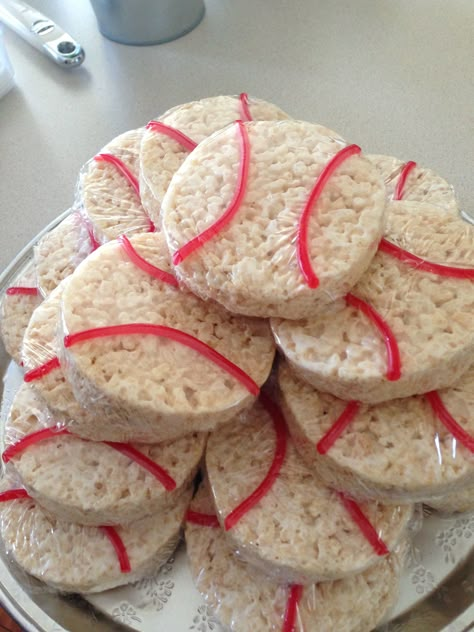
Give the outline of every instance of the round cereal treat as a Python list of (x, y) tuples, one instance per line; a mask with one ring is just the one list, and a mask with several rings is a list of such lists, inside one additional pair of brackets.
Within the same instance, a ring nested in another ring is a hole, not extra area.
[(423, 167), (412, 161), (403, 162), (397, 158), (384, 155), (366, 155), (373, 162), (383, 177), (386, 188), (387, 200), (399, 200), (429, 203), (453, 214), (459, 214), (458, 205), (453, 187), (439, 175), (430, 169)]
[(23, 338), (30, 319), (35, 309), (41, 303), (42, 298), (37, 286), (36, 275), (34, 269), (30, 269), (21, 275), (15, 282), (15, 284), (6, 289), (1, 301), (0, 312), (0, 334), (6, 351), (17, 363), (21, 364), (21, 350), (23, 342)]
[[(434, 393), (370, 405), (343, 401), (330, 394), (319, 392), (293, 374), (286, 363), (281, 362), (278, 373), (282, 407), (296, 448), (305, 462), (330, 486), (336, 486), (352, 497), (363, 499), (371, 498), (387, 502), (427, 502), (440, 496), (458, 492), (474, 484), (474, 456), (472, 452), (474, 429), (474, 368), (464, 374), (454, 387)], [(454, 423), (447, 421), (446, 411)]]
[[(210, 435), (206, 452), (206, 468), (219, 520), (226, 530), (228, 540), (241, 557), (278, 581), (302, 583), (339, 579), (365, 570), (397, 546), (404, 536), (413, 512), (413, 505), (384, 505), (378, 502), (365, 502), (359, 505), (337, 491), (329, 488), (302, 461), (286, 434), (284, 423), (273, 408), (258, 403), (236, 423), (229, 424)], [(253, 491), (263, 487), (266, 493), (258, 493), (252, 497)]]
[(349, 291), (365, 271), (374, 255), (383, 230), (385, 195), (383, 183), (375, 166), (360, 154), (360, 147), (347, 144), (338, 134), (322, 126), (299, 121), (287, 120), (275, 122), (236, 122), (204, 141), (188, 156), (174, 176), (163, 201), (163, 226), (178, 277), (196, 294), (219, 302), (232, 312), (261, 317), (276, 316), (292, 319), (303, 318), (326, 306)]
[(61, 281), (71, 274), (81, 261), (85, 259), (98, 245), (87, 220), (77, 212), (73, 212), (57, 226), (41, 238), (34, 249), (35, 264), (39, 288), (43, 296), (47, 296), (58, 286)]
[(330, 315), (317, 315), (298, 321), (272, 319), (272, 327), (277, 343), (295, 372), (303, 379), (319, 390), (330, 393), (342, 399), (376, 403), (423, 393), (455, 384), (472, 363), (474, 348), (474, 321), (472, 314), (474, 307), (474, 228), (459, 217), (429, 204), (399, 201), (389, 204), (386, 235), (376, 256), (364, 276), (343, 301), (338, 302)]
[(166, 511), (192, 482), (204, 450), (206, 435), (192, 434), (178, 440), (149, 445), (86, 441), (72, 434), (64, 426), (52, 424), (52, 417), (43, 401), (29, 385), (23, 385), (14, 399), (5, 428), (3, 460), (12, 474), (41, 506), (61, 520), (92, 526), (126, 524), (146, 516)]
[(367, 632), (379, 624), (396, 602), (404, 552), (389, 555), (362, 573), (340, 580), (302, 586), (289, 586), (278, 584), (234, 555), (221, 528), (209, 526), (212, 522), (203, 518), (212, 518), (213, 506), (208, 492), (201, 487), (191, 504), (185, 531), (186, 547), (191, 570), (196, 586), (218, 618), (234, 632), (281, 632), (285, 620), (286, 628), (298, 632), (316, 630), (320, 632)]
[(141, 203), (139, 180), (139, 151), (144, 129), (140, 128), (126, 132), (115, 138), (101, 149), (99, 153), (82, 168), (77, 186), (76, 205), (92, 225), (94, 236), (101, 243), (115, 239), (121, 235), (153, 231), (154, 226)]
[(242, 94), (238, 96), (216, 96), (176, 106), (166, 112), (155, 121), (150, 121), (142, 138), (140, 153), (140, 190), (147, 193), (142, 196), (142, 203), (156, 226), (160, 224), (161, 204), (172, 177), (184, 160), (197, 144), (210, 135), (236, 120), (281, 120), (290, 118), (280, 108), (268, 102)]
[(51, 587), (64, 592), (87, 593), (99, 592), (132, 582), (153, 573), (164, 564), (174, 550), (179, 540), (182, 521), (192, 493), (188, 489), (177, 499), (175, 504), (161, 515), (142, 518), (126, 526), (90, 527), (62, 521), (44, 512), (34, 500), (27, 496), (25, 490), (10, 490), (6, 487), (6, 494), (0, 494), (0, 532), (6, 552), (24, 570)]
[(138, 235), (102, 246), (77, 268), (63, 291), (61, 323), (64, 347), (60, 352), (61, 363), (80, 403), (102, 419), (102, 434), (111, 433), (126, 440), (157, 442), (211, 429), (231, 419), (236, 413), (252, 404), (271, 370), (275, 350), (268, 322), (235, 316), (212, 302), (205, 303), (188, 291), (180, 289), (171, 271), (164, 238), (157, 233)]

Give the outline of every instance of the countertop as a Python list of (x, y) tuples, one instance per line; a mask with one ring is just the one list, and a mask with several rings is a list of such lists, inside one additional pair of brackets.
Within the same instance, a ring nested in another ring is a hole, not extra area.
[(274, 102), (295, 117), (325, 124), (369, 152), (388, 153), (435, 169), (455, 186), (462, 209), (474, 211), (474, 1), (468, 0), (317, 0), (207, 0), (206, 17), (194, 31), (171, 43), (148, 47), (130, 47), (114, 43), (100, 36), (92, 9), (86, 0), (30, 0), (31, 4), (59, 22), (86, 49), (86, 61), (81, 68), (66, 70), (56, 66), (9, 31), (4, 37), (15, 72), (16, 87), (0, 101), (0, 209), (2, 224), (0, 239), (0, 269), (53, 218), (72, 205), (76, 177), (82, 164), (115, 135), (143, 124), (175, 104), (216, 94), (247, 92)]

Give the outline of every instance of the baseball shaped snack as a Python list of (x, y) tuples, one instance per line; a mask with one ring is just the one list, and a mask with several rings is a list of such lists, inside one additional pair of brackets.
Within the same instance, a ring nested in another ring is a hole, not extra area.
[(360, 154), (360, 148), (346, 143), (338, 134), (324, 127), (300, 121), (287, 120), (275, 122), (236, 122), (202, 142), (186, 159), (173, 177), (163, 202), (162, 213), (163, 227), (178, 277), (196, 294), (219, 302), (232, 312), (261, 317), (275, 316), (296, 319), (308, 316), (345, 294), (358, 280), (369, 265), (383, 231), (385, 192), (382, 180), (375, 166)]
[(319, 392), (293, 374), (283, 361), (279, 367), (279, 381), (282, 407), (296, 448), (307, 464), (330, 486), (336, 486), (352, 497), (364, 499), (371, 498), (389, 502), (433, 502), (474, 485), (474, 369), (468, 370), (453, 387), (417, 396), (372, 405), (343, 401), (327, 393)]
[(171, 271), (163, 237), (159, 234), (143, 234), (104, 245), (83, 262), (70, 278), (62, 297), (62, 332), (64, 348), (60, 353), (63, 366), (80, 403), (102, 418), (103, 433), (122, 434), (125, 441), (158, 442), (210, 429), (231, 419), (236, 413), (252, 404), (271, 369), (275, 349), (268, 322), (235, 316), (212, 302), (206, 303), (187, 291), (180, 289)]
[(286, 432), (283, 418), (274, 403), (264, 399), (235, 423), (229, 424), (210, 435), (206, 452), (206, 469), (219, 520), (225, 529), (228, 540), (241, 557), (278, 581), (304, 583), (337, 579), (363, 571), (394, 549), (403, 537), (413, 512), (412, 505), (386, 505), (376, 502), (365, 502), (359, 505), (334, 489), (330, 489), (302, 462)]
[(374, 628), (383, 618), (396, 601), (403, 553), (391, 555), (378, 562), (362, 573), (341, 580), (303, 586), (278, 584), (233, 554), (224, 532), (213, 515), (213, 505), (207, 491), (201, 487), (191, 504), (185, 531), (187, 552), (192, 574), (197, 587), (219, 619), (234, 632), (284, 632), (310, 630), (321, 632), (365, 632)]
[(172, 177), (189, 153), (205, 138), (236, 120), (281, 120), (289, 118), (283, 111), (273, 104), (241, 94), (240, 96), (216, 96), (176, 106), (148, 124), (142, 138), (140, 153), (140, 187), (142, 194), (142, 202), (154, 223), (160, 225), (161, 204)]
[(297, 374), (314, 387), (343, 399), (375, 403), (422, 393), (454, 385), (473, 362), (474, 346), (474, 228), (457, 216), (430, 204), (399, 201), (388, 206), (386, 234), (373, 261), (361, 280), (329, 316), (317, 315), (298, 321), (272, 319), (272, 326), (278, 345)]
[(126, 524), (146, 516), (166, 512), (191, 483), (196, 473), (205, 445), (205, 435), (189, 435), (175, 441), (149, 445), (86, 441), (74, 435), (65, 426), (53, 425), (53, 418), (43, 402), (29, 386), (23, 385), (15, 396), (5, 429), (3, 462), (39, 504), (59, 519), (91, 526)]

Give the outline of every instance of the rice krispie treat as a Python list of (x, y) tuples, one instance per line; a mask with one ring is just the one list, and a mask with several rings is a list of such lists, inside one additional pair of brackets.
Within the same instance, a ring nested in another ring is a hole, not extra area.
[(139, 180), (139, 152), (143, 128), (126, 132), (115, 138), (101, 149), (99, 153), (84, 166), (79, 176), (76, 205), (92, 225), (95, 237), (101, 243), (115, 239), (121, 235), (153, 231), (154, 226), (141, 203)]
[(38, 503), (61, 520), (92, 526), (126, 524), (146, 516), (166, 511), (194, 478), (204, 449), (206, 437), (202, 434), (192, 434), (178, 440), (152, 445), (86, 441), (70, 433), (66, 427), (51, 425), (51, 417), (44, 403), (30, 386), (24, 385), (19, 390), (12, 405), (5, 429), (3, 460), (12, 474)]
[(212, 525), (213, 506), (208, 493), (201, 487), (192, 502), (185, 530), (187, 552), (192, 574), (197, 587), (219, 619), (234, 632), (280, 632), (284, 629), (296, 632), (316, 631), (321, 632), (366, 632), (373, 629), (385, 616), (397, 599), (402, 554), (388, 556), (362, 573), (341, 580), (304, 586), (296, 585), (279, 585), (234, 555), (221, 528)]
[(62, 280), (69, 276), (78, 265), (84, 259), (99, 245), (94, 236), (89, 222), (77, 212), (73, 212), (52, 230), (41, 238), (34, 249), (35, 264), (39, 288), (43, 296), (48, 296)]
[(430, 169), (423, 167), (412, 161), (404, 162), (394, 157), (383, 155), (366, 155), (375, 164), (383, 177), (386, 188), (387, 199), (429, 203), (453, 214), (458, 214), (459, 210), (453, 187), (440, 176)]
[(285, 362), (281, 362), (278, 371), (282, 407), (296, 448), (308, 466), (313, 468), (328, 485), (337, 487), (354, 498), (372, 498), (388, 502), (425, 502), (443, 495), (452, 495), (474, 483), (474, 368), (464, 374), (454, 387), (428, 394), (371, 405), (343, 401), (329, 394), (320, 392), (296, 377)]
[(330, 316), (317, 315), (298, 321), (272, 319), (272, 326), (277, 343), (298, 375), (319, 390), (330, 393), (342, 399), (375, 403), (422, 393), (454, 385), (473, 362), (474, 346), (474, 257), (474, 228), (456, 215), (429, 204), (399, 201), (389, 204), (386, 234), (373, 261), (364, 276), (343, 301), (337, 304)]
[(187, 156), (194, 147), (208, 136), (236, 120), (281, 120), (290, 118), (276, 106), (259, 99), (249, 98), (245, 93), (238, 96), (220, 96), (207, 98), (177, 106), (167, 111), (155, 121), (150, 121), (142, 138), (140, 153), (140, 189), (147, 192), (142, 198), (142, 203), (156, 226), (160, 224), (161, 204), (172, 177)]
[(8, 288), (3, 296), (0, 307), (0, 332), (3, 343), (7, 352), (17, 363), (21, 364), (21, 350), (24, 334), (32, 314), (37, 306), (41, 304), (42, 298), (37, 286), (35, 270), (30, 269), (15, 281), (15, 285)]
[(0, 496), (0, 534), (6, 551), (23, 570), (52, 587), (63, 592), (90, 593), (99, 592), (132, 582), (155, 572), (169, 557), (178, 543), (182, 521), (192, 493), (187, 491), (177, 498), (175, 504), (157, 520), (156, 516), (146, 517), (125, 526), (88, 527), (62, 521), (44, 512), (36, 502), (22, 489), (7, 489)]
[(59, 354), (78, 401), (101, 418), (101, 426), (94, 438), (124, 437), (114, 440), (157, 442), (211, 429), (231, 419), (236, 413), (252, 404), (270, 372), (275, 350), (268, 322), (235, 316), (212, 302), (205, 303), (192, 294), (179, 288), (170, 268), (165, 242), (161, 234), (143, 234), (104, 245), (85, 260), (70, 278), (62, 297), (62, 332), (64, 348)]
[(355, 503), (339, 493), (326, 487), (313, 471), (304, 464), (287, 436), (283, 418), (271, 407), (258, 403), (236, 423), (229, 424), (210, 435), (206, 452), (206, 468), (219, 520), (225, 529), (228, 540), (241, 557), (278, 581), (304, 583), (338, 579), (363, 571), (395, 548), (404, 535), (413, 511), (412, 505), (386, 505), (376, 502)]
[(360, 148), (346, 143), (338, 134), (321, 126), (299, 121), (288, 120), (276, 122), (236, 122), (204, 141), (188, 156), (174, 176), (163, 201), (163, 226), (178, 277), (196, 294), (219, 302), (232, 312), (255, 316), (277, 316), (293, 319), (306, 317), (344, 295), (358, 280), (369, 265), (383, 231), (385, 192), (382, 180), (375, 166), (360, 154)]

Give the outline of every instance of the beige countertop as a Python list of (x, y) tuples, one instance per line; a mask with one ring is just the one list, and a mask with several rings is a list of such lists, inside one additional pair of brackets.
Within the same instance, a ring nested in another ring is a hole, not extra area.
[(360, 144), (365, 151), (390, 154), (434, 168), (455, 186), (462, 208), (474, 211), (474, 0), (269, 0), (207, 0), (207, 13), (202, 23), (187, 36), (162, 46), (128, 47), (108, 41), (99, 34), (91, 7), (86, 0), (30, 0), (31, 4), (57, 21), (85, 47), (87, 59), (82, 67), (68, 71), (54, 65), (12, 33), (5, 33), (7, 48), (15, 70), (16, 87), (0, 101), (0, 270), (47, 223), (71, 205), (78, 170), (100, 147), (118, 133), (141, 125), (175, 104), (215, 94), (247, 92), (275, 102), (295, 117), (322, 123), (340, 132), (348, 141)]

